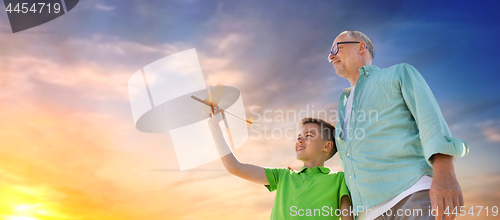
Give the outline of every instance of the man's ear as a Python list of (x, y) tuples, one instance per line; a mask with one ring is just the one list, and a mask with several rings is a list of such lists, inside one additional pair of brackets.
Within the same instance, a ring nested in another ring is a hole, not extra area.
[(361, 54), (367, 50), (367, 46), (365, 42), (363, 41), (361, 41), (358, 46), (359, 46), (358, 48), (359, 54)]

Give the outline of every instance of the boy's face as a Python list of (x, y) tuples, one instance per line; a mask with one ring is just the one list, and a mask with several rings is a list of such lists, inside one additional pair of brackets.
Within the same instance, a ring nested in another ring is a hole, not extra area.
[(301, 131), (298, 136), (297, 141), (295, 148), (298, 160), (315, 160), (319, 158), (324, 158), (325, 156), (324, 152), (327, 141), (322, 140), (320, 126), (316, 124), (312, 123), (308, 123), (303, 125)]

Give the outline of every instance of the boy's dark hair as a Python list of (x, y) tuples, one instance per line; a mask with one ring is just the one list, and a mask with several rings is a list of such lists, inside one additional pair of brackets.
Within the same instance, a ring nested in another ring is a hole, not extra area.
[(335, 127), (331, 124), (330, 123), (318, 118), (306, 117), (301, 120), (301, 126), (305, 126), (304, 125), (309, 123), (316, 124), (320, 127), (321, 134), (320, 136), (322, 140), (326, 140), (334, 142), (333, 143), (333, 147), (331, 151), (330, 150), (330, 154), (326, 160), (328, 160), (334, 156), (337, 151), (336, 145), (335, 142)]

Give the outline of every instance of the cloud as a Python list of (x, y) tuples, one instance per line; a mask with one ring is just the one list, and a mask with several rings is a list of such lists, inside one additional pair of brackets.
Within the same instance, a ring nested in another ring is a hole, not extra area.
[(9, 97), (14, 98), (18, 95), (23, 93), (28, 94), (35, 92), (43, 92), (52, 85), (57, 85), (75, 90), (88, 98), (105, 99), (113, 98), (124, 99), (127, 97), (127, 93), (122, 87), (122, 82), (128, 73), (127, 70), (118, 66), (112, 67), (101, 66), (97, 63), (84, 61), (74, 65), (62, 65), (49, 59), (28, 56), (9, 58), (6, 77), (3, 86), (8, 92), (1, 95), (3, 99)]
[[(202, 46), (197, 50), (200, 62), (200, 64), (206, 79), (207, 85), (216, 85), (219, 83), (230, 86), (237, 86), (238, 89), (242, 89), (240, 85), (244, 84), (246, 76), (250, 74), (236, 64), (238, 62), (243, 50), (249, 46), (251, 36), (238, 31), (227, 34), (219, 34), (206, 38)], [(220, 27), (216, 23), (216, 29)]]
[(477, 122), (476, 127), (480, 128), (482, 133), (486, 138), (488, 140), (491, 142), (499, 143), (500, 141), (500, 120), (489, 120), (479, 123), (478, 124)]
[[(25, 47), (25, 53), (19, 53), (15, 51), (3, 55), (3, 61), (0, 65), (5, 71), (1, 79), (0, 84), (7, 92), (0, 94), (0, 99), (12, 98), (20, 94), (25, 94), (29, 96), (35, 92), (39, 94), (47, 93), (47, 87), (57, 86), (66, 88), (66, 94), (74, 94), (87, 99), (108, 99), (128, 100), (127, 82), (130, 76), (140, 68), (163, 57), (188, 49), (188, 45), (180, 44), (159, 44), (153, 45), (124, 40), (117, 37), (110, 37), (99, 35), (93, 35), (90, 39), (72, 38), (65, 40), (63, 44), (50, 46), (40, 40), (33, 39), (35, 44), (34, 48)], [(223, 46), (215, 43), (219, 41), (207, 38), (209, 50), (198, 49), (197, 51), (207, 84), (214, 85), (221, 83), (225, 85), (237, 86), (243, 82), (245, 73), (233, 65), (234, 55), (231, 48), (245, 40), (238, 35), (233, 35), (221, 39)], [(51, 53), (55, 48), (60, 54)], [(17, 40), (12, 39), (13, 44), (18, 44)], [(208, 54), (204, 51), (214, 51)], [(58, 96), (63, 94), (52, 94)]]
[[(238, 218), (242, 216), (255, 216), (268, 217), (272, 206), (273, 194), (268, 194), (263, 186), (253, 185), (253, 189), (246, 187), (244, 182), (233, 184), (237, 179), (223, 171), (222, 175), (212, 172), (160, 173), (149, 170), (175, 167), (175, 156), (168, 136), (142, 133), (136, 130), (129, 111), (127, 84), (129, 78), (137, 69), (158, 59), (186, 48), (184, 44), (145, 44), (114, 37), (94, 35), (90, 38), (68, 38), (58, 45), (27, 36), (34, 45), (23, 47), (20, 39), (7, 39), (18, 49), (10, 51), (5, 47), (1, 58), (2, 76), (0, 83), (3, 92), (0, 96), (0, 120), (11, 126), (0, 128), (0, 138), (5, 147), (0, 150), (0, 158), (5, 166), (0, 169), (4, 199), (0, 204), (0, 215), (13, 215), (17, 205), (40, 204), (38, 211), (32, 210), (33, 214), (40, 218), (62, 219), (66, 218), (83, 219), (149, 219), (182, 218)], [(228, 38), (225, 48), (214, 44), (216, 55), (207, 55), (201, 50), (197, 51), (209, 84), (219, 82), (230, 85), (242, 83), (242, 72), (232, 65), (230, 46), (241, 41)], [(248, 204), (259, 204), (259, 212), (244, 208)], [(204, 167), (222, 169), (220, 160)], [(250, 143), (246, 149), (265, 149), (266, 145), (253, 148)], [(269, 202), (264, 206), (260, 201), (264, 196)], [(244, 187), (261, 193), (241, 191)], [(246, 196), (246, 199), (235, 202), (236, 197)], [(225, 207), (235, 209), (226, 214)], [(269, 155), (265, 158), (277, 159)], [(38, 214), (45, 211), (46, 215)]]
[(115, 9), (116, 8), (112, 6), (108, 6), (100, 4), (96, 4), (95, 7), (96, 8), (103, 11), (111, 11)]
[(497, 129), (486, 128), (488, 129), (484, 129), (483, 132), (487, 139), (491, 141), (492, 142), (500, 142), (500, 129), (496, 128)]
[(200, 63), (203, 73), (205, 76), (205, 80), (207, 85), (215, 86), (220, 83), (227, 86), (237, 86), (244, 82), (245, 74), (240, 70), (231, 67), (231, 62), (228, 58), (222, 57), (211, 57), (207, 56), (202, 53), (198, 52), (199, 60), (200, 58)]
[[(0, 65), (3, 70), (0, 85), (6, 92), (0, 93), (0, 99), (14, 98), (22, 96), (32, 97), (35, 93), (39, 95), (48, 92), (53, 86), (66, 88), (66, 94), (52, 94), (57, 97), (69, 94), (88, 99), (108, 99), (128, 100), (127, 82), (130, 76), (141, 67), (142, 63), (146, 64), (152, 60), (158, 59), (182, 49), (185, 46), (164, 44), (158, 45), (147, 45), (114, 37), (106, 37), (95, 34), (91, 39), (74, 38), (68, 39), (61, 45), (51, 45), (39, 40), (34, 40), (34, 48), (23, 48), (24, 52), (15, 51), (4, 53)], [(18, 44), (18, 40), (11, 39), (13, 44)], [(53, 54), (54, 49), (60, 53)]]
[(471, 101), (474, 102), (470, 105), (460, 105), (455, 102), (444, 103), (448, 114), (448, 121), (453, 123), (458, 122), (472, 118), (476, 116), (483, 117), (488, 113), (497, 109), (500, 105), (500, 99), (495, 98), (495, 99), (480, 100), (482, 99)]

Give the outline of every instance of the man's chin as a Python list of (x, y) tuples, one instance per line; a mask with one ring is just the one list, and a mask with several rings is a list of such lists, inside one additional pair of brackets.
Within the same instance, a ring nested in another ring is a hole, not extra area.
[(335, 68), (335, 73), (339, 76), (343, 78), (346, 78), (347, 74), (346, 73), (345, 68), (344, 68), (341, 66)]
[(338, 75), (340, 77), (345, 78), (345, 75), (343, 71), (339, 71), (337, 70), (335, 71), (336, 75)]

